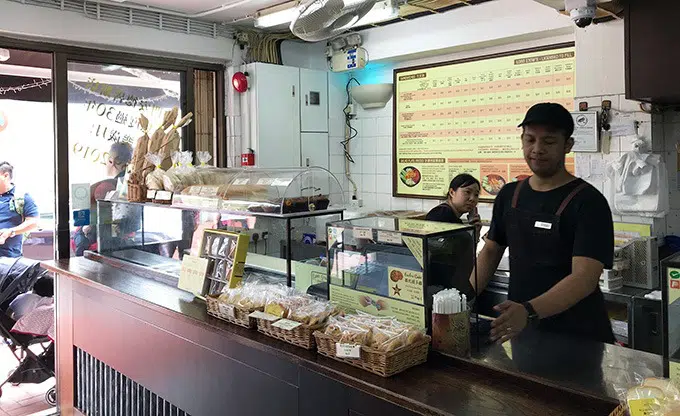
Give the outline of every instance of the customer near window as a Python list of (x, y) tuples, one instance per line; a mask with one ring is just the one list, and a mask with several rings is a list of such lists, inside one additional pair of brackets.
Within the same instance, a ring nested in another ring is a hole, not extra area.
[(9, 163), (5, 161), (0, 162), (0, 257), (22, 257), (23, 236), (38, 228), (39, 216), (38, 208), (33, 199), (29, 194), (21, 191), (16, 188), (13, 182), (13, 166)]
[[(492, 322), (491, 338), (501, 343), (513, 338), (529, 326), (541, 332), (554, 332), (606, 343), (615, 341), (602, 293), (598, 284), (603, 268), (612, 268), (614, 241), (612, 216), (607, 200), (598, 190), (581, 179), (575, 177), (566, 170), (565, 157), (572, 151), (574, 124), (571, 114), (559, 104), (541, 103), (529, 109), (524, 120), (518, 127), (522, 128), (521, 142), (525, 160), (533, 173), (531, 177), (522, 181), (505, 185), (495, 199), (491, 225), (485, 245), (478, 257), (477, 274), (480, 284), (476, 289), (480, 294), (494, 273), (507, 246), (510, 254), (510, 276), (508, 300), (494, 307), (500, 316)], [(475, 287), (474, 272), (469, 280)]]
[(106, 164), (106, 174), (108, 178), (90, 185), (90, 225), (76, 228), (74, 232), (71, 244), (73, 252), (77, 256), (82, 256), (86, 250), (97, 250), (95, 225), (97, 220), (96, 213), (97, 206), (96, 201), (105, 198), (107, 193), (116, 190), (118, 181), (124, 178), (127, 168), (132, 159), (133, 151), (131, 144), (123, 142), (115, 142), (111, 146)]

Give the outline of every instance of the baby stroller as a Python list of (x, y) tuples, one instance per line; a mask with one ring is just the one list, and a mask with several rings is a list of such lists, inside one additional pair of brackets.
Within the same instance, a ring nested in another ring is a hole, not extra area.
[[(8, 383), (15, 385), (26, 383), (39, 384), (55, 376), (54, 370), (55, 366), (54, 343), (47, 337), (40, 337), (10, 332), (16, 322), (6, 314), (10, 304), (19, 294), (30, 291), (37, 280), (49, 272), (40, 266), (39, 262), (24, 258), (12, 258), (0, 257), (0, 335), (19, 363), (18, 367), (10, 372), (6, 380), (0, 384), (0, 398), (2, 394), (2, 387)], [(56, 388), (52, 387), (46, 394), (45, 398), (48, 404), (56, 406)], [(43, 349), (38, 355), (28, 347), (38, 345)]]

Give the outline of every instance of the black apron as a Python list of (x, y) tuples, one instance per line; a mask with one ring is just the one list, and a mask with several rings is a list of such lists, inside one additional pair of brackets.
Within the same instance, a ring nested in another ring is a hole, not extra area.
[[(518, 183), (512, 199), (512, 205), (506, 216), (506, 234), (510, 252), (510, 271), (509, 300), (520, 303), (532, 300), (546, 292), (572, 272), (573, 245), (560, 236), (560, 216), (574, 197), (588, 185), (585, 181), (575, 188), (563, 201), (555, 214), (539, 213), (518, 209), (517, 205), (521, 189), (527, 180)], [(615, 341), (602, 294), (598, 287), (593, 293), (562, 313), (539, 321), (539, 330), (562, 333), (608, 343)]]

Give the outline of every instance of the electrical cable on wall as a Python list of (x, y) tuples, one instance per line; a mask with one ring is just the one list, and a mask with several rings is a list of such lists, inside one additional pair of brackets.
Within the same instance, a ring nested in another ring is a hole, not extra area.
[(350, 153), (350, 144), (353, 139), (357, 137), (358, 132), (351, 124), (351, 120), (353, 117), (349, 109), (351, 105), (351, 98), (350, 87), (353, 80), (357, 85), (361, 85), (359, 81), (355, 78), (351, 76), (346, 85), (347, 104), (343, 110), (343, 113), (345, 120), (346, 127), (345, 132), (345, 138), (341, 143), (343, 147), (345, 162), (345, 175), (352, 186), (353, 190), (352, 197), (353, 200), (357, 200), (357, 194), (358, 190), (355, 181), (352, 179), (350, 171), (350, 163), (355, 163), (355, 162)]
[(243, 61), (247, 64), (248, 63), (258, 62), (282, 65), (282, 59), (280, 47), (283, 41), (293, 39), (292, 34), (269, 34), (244, 31), (237, 34), (236, 39), (247, 47)]

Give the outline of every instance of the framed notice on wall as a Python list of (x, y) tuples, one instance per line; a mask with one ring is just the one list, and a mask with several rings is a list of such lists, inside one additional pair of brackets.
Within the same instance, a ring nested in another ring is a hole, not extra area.
[[(481, 198), (492, 200), (506, 183), (524, 178), (531, 174), (524, 160), (520, 140), (521, 131), (517, 127), (529, 107), (539, 102), (558, 102), (570, 111), (573, 107), (575, 75), (575, 49), (573, 44), (562, 44), (510, 53), (394, 70), (394, 83), (393, 194), (400, 197), (443, 198), (446, 194), (451, 178), (460, 173), (469, 173), (478, 178), (482, 184)], [(574, 172), (573, 156), (567, 157), (567, 169)]]

